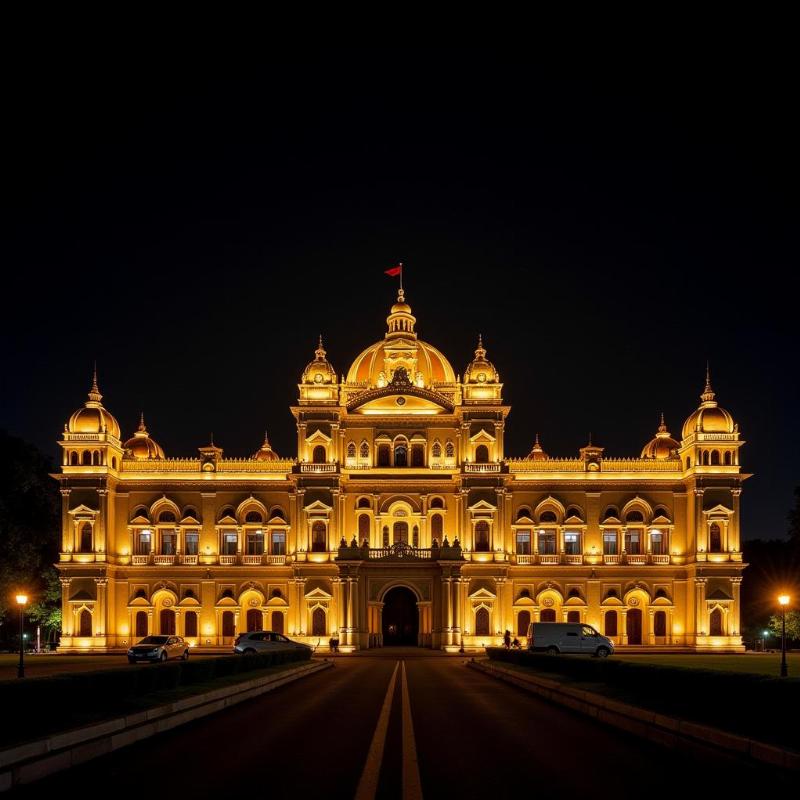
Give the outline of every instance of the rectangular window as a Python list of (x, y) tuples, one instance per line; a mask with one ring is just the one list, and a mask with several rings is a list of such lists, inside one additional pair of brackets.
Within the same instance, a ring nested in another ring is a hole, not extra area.
[(248, 531), (247, 536), (246, 551), (248, 555), (262, 555), (264, 552), (264, 536), (263, 531), (258, 530), (256, 531)]
[(580, 534), (576, 532), (566, 532), (564, 535), (564, 550), (567, 555), (580, 555), (581, 551), (580, 544)]
[(637, 555), (641, 553), (641, 532), (637, 529), (632, 530), (628, 529), (625, 535), (626, 553), (633, 555)]
[(185, 535), (185, 553), (188, 555), (197, 555), (199, 551), (199, 533), (196, 531), (188, 531)]
[(616, 531), (604, 531), (603, 536), (603, 553), (606, 555), (618, 555), (618, 539)]
[(549, 530), (540, 530), (538, 534), (538, 549), (540, 554), (556, 554), (556, 535), (555, 531)]
[(223, 532), (222, 555), (237, 555), (238, 536), (235, 532)]
[(520, 555), (531, 555), (531, 534), (530, 530), (518, 530), (516, 533), (516, 553)]
[(655, 555), (665, 555), (665, 547), (664, 534), (659, 531), (654, 531), (650, 534), (651, 540), (651, 553)]
[(165, 530), (161, 532), (161, 555), (175, 555), (176, 549), (176, 541), (177, 537), (175, 531), (167, 531)]
[(151, 553), (152, 543), (152, 533), (149, 531), (141, 531), (137, 534), (136, 543), (136, 555), (148, 555)]
[(286, 535), (285, 531), (273, 531), (271, 535), (271, 553), (274, 555), (278, 555), (282, 556), (286, 554)]

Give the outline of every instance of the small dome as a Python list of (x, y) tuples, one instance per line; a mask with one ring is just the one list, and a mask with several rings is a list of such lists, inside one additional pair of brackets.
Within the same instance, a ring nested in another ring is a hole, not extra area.
[(679, 449), (680, 445), (671, 435), (667, 429), (664, 420), (663, 412), (656, 436), (642, 449), (641, 458), (667, 459), (673, 457), (674, 453)]
[(276, 452), (272, 449), (266, 431), (264, 442), (261, 447), (252, 457), (254, 460), (261, 461), (276, 461), (280, 458)]
[(315, 359), (307, 365), (301, 376), (301, 383), (309, 384), (327, 384), (336, 383), (336, 374), (334, 369), (326, 357), (326, 351), (323, 346), (322, 337), (320, 335), (318, 348), (315, 351)]
[(548, 459), (548, 456), (540, 445), (538, 433), (536, 433), (535, 442), (531, 451), (527, 456), (528, 460), (539, 461)]
[(123, 445), (124, 449), (128, 451), (133, 458), (140, 459), (165, 459), (165, 454), (161, 446), (149, 436), (142, 413), (139, 426), (133, 437), (127, 440)]
[(710, 375), (708, 369), (705, 388), (701, 396), (701, 404), (687, 419), (683, 426), (682, 435), (684, 439), (696, 432), (711, 433), (733, 433), (736, 428), (734, 421), (729, 412), (719, 406), (715, 399), (715, 395), (710, 383)]
[(475, 351), (475, 357), (466, 368), (464, 374), (464, 383), (495, 383), (499, 382), (499, 376), (493, 364), (486, 359), (486, 351), (482, 344), (482, 336), (479, 335), (478, 346)]
[(97, 434), (106, 433), (118, 439), (120, 438), (120, 426), (115, 418), (101, 403), (102, 397), (97, 385), (96, 369), (93, 375), (93, 382), (85, 405), (73, 413), (67, 425), (67, 432), (72, 433), (84, 433)]

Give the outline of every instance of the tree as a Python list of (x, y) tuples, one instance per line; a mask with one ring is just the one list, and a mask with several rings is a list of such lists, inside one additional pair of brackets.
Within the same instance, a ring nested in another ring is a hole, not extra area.
[(0, 620), (7, 616), (15, 592), (24, 590), (38, 607), (43, 601), (52, 605), (55, 571), (52, 566), (58, 557), (60, 518), (60, 499), (57, 482), (48, 475), (53, 469), (52, 461), (32, 445), (4, 431), (0, 431)]
[[(790, 611), (786, 613), (786, 634), (787, 640), (796, 640), (800, 639), (800, 611)], [(769, 628), (779, 639), (782, 635), (782, 615), (772, 615), (769, 621)]]

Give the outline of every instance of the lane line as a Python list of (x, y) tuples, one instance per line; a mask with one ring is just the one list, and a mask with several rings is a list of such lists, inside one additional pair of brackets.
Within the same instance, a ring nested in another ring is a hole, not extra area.
[(422, 791), (410, 703), (410, 698), (407, 681), (405, 661), (402, 661), (402, 670), (401, 690), (402, 698), (402, 800), (422, 800), (423, 796)]
[(389, 683), (387, 691), (366, 760), (355, 795), (355, 800), (374, 800), (377, 790), (389, 720), (400, 662), (398, 660)]

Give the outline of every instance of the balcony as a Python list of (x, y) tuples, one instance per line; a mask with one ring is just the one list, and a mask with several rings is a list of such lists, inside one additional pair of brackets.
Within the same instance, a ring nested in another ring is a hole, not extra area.
[(265, 557), (267, 565), (276, 566), (281, 566), (285, 565), (286, 561), (286, 555), (268, 555)]
[(171, 565), (175, 563), (176, 558), (175, 554), (158, 554), (154, 556), (154, 563), (160, 566)]
[(620, 554), (603, 554), (603, 563), (606, 565), (618, 565), (620, 562)]
[(263, 556), (260, 554), (246, 554), (241, 556), (241, 563), (244, 565), (261, 565)]
[(571, 565), (581, 565), (583, 562), (583, 554), (565, 554), (564, 558), (566, 564)]
[(219, 561), (220, 565), (235, 565), (237, 562), (237, 555), (219, 555)]
[(667, 554), (652, 554), (651, 559), (653, 564), (658, 564), (662, 565), (670, 563), (670, 556)]
[(181, 563), (185, 565), (194, 565), (198, 564), (198, 554), (185, 554), (181, 556)]
[(628, 565), (632, 565), (639, 566), (647, 564), (647, 554), (628, 554), (625, 556), (625, 560)]
[(523, 566), (527, 566), (531, 565), (535, 563), (535, 556), (531, 554), (516, 554), (516, 561), (517, 565)]
[(472, 474), (501, 473), (501, 465), (498, 463), (464, 463), (461, 467), (465, 473)]
[(146, 565), (151, 564), (151, 559), (150, 554), (133, 554), (131, 563), (135, 566)]
[(325, 464), (325, 463), (318, 464), (312, 463), (302, 463), (299, 465), (301, 473), (336, 473), (338, 470), (338, 464), (334, 463)]
[(557, 565), (561, 563), (561, 558), (559, 554), (538, 554), (539, 563), (542, 565)]

